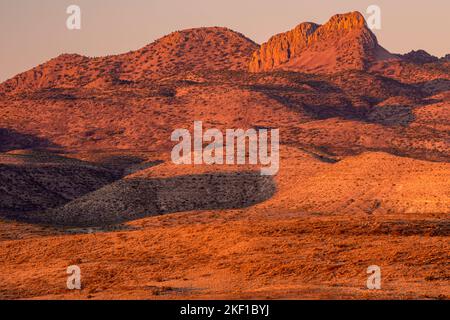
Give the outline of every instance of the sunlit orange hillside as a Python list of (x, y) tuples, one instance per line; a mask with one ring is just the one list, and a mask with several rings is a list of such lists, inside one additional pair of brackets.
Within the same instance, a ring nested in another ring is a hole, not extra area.
[[(288, 32), (276, 35), (261, 45), (230, 29), (217, 27), (177, 31), (133, 52), (93, 58), (72, 54), (61, 55), (0, 84), (0, 299), (347, 299), (448, 299), (450, 295), (448, 256), (450, 249), (450, 62), (417, 50), (403, 56), (384, 49), (359, 12), (335, 15), (326, 24), (302, 23)], [(171, 158), (173, 130), (183, 128), (193, 131), (194, 121), (201, 121), (205, 129), (280, 129), (280, 169), (275, 176), (261, 176), (260, 165), (175, 165)], [(71, 291), (66, 289), (66, 267), (77, 264), (82, 270), (82, 291)], [(367, 269), (371, 264), (382, 267), (383, 290), (367, 290)]]

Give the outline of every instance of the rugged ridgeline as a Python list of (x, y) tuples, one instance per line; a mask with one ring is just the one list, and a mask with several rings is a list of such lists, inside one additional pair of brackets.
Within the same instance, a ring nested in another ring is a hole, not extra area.
[(371, 62), (396, 58), (378, 44), (377, 38), (367, 27), (364, 17), (358, 12), (334, 15), (324, 26), (308, 22), (299, 25), (293, 30), (274, 36), (261, 46), (259, 50), (254, 52), (250, 66), (250, 71), (255, 72), (278, 69), (307, 72), (334, 72), (351, 69), (362, 70), (366, 69)]
[(247, 70), (252, 52), (257, 49), (258, 45), (241, 34), (226, 28), (216, 27), (198, 28), (174, 32), (138, 50), (119, 55), (91, 58), (75, 54), (63, 54), (26, 72), (20, 74), (0, 85), (0, 92), (9, 93), (53, 87), (66, 88), (82, 87), (93, 88), (105, 87), (114, 84), (156, 79), (173, 76), (183, 72), (192, 72), (208, 70)]
[[(428, 63), (426, 54), (392, 55), (379, 46), (376, 38), (368, 28), (361, 13), (335, 15), (323, 26), (305, 22), (288, 33), (276, 36), (261, 47), (239, 33), (220, 27), (191, 29), (172, 33), (139, 50), (119, 55), (93, 58), (65, 54), (0, 84), (0, 152), (19, 149), (86, 150), (143, 150), (155, 152), (167, 151), (174, 147), (169, 138), (172, 131), (178, 128), (191, 128), (194, 120), (202, 119), (207, 126), (222, 129), (235, 128), (277, 127), (281, 130), (284, 143), (300, 146), (306, 144), (345, 156), (367, 150), (381, 150), (396, 154), (431, 160), (446, 160), (449, 154), (448, 141), (448, 108), (441, 107), (450, 97), (450, 63), (444, 59)], [(291, 70), (302, 72), (247, 72), (249, 64), (254, 67), (260, 71)], [(345, 123), (337, 127), (334, 117)]]
[[(440, 59), (420, 50), (403, 55), (390, 53), (378, 44), (377, 38), (368, 28), (363, 16), (357, 12), (334, 15), (326, 24), (322, 25), (308, 22), (302, 23), (290, 31), (276, 35), (260, 46), (240, 33), (221, 27), (196, 28), (174, 32), (138, 50), (118, 55), (91, 58), (75, 54), (63, 54), (0, 84), (0, 95), (51, 88), (105, 88), (115, 85), (132, 84), (137, 82), (170, 79), (180, 75), (204, 73), (222, 70), (255, 72), (277, 70), (297, 71), (312, 73), (332, 73), (348, 70), (361, 70), (372, 71), (407, 82), (419, 81), (437, 78), (448, 78), (449, 55)], [(426, 68), (425, 64), (432, 65)]]
[[(414, 63), (421, 64), (438, 62), (439, 58), (430, 54), (427, 52), (423, 50), (413, 50), (406, 54), (400, 55), (399, 55), (403, 60)], [(445, 58), (441, 59), (444, 61)]]

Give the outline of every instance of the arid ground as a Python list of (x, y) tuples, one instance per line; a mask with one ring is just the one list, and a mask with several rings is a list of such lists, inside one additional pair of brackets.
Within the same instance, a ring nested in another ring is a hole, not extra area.
[[(402, 56), (383, 49), (358, 12), (334, 16), (323, 26), (307, 22), (260, 45), (232, 30), (216, 27), (177, 31), (139, 50), (120, 55), (96, 58), (64, 54), (0, 84), (0, 299), (412, 299), (449, 299), (450, 291), (450, 59), (434, 57), (420, 50)], [(192, 129), (194, 121), (202, 121), (205, 128), (231, 129), (272, 128), (280, 129), (280, 170), (276, 176), (261, 176), (257, 165), (175, 165), (171, 159), (171, 133), (178, 128)], [(66, 269), (73, 264), (81, 267), (82, 290), (68, 290)], [(366, 269), (373, 264), (381, 267), (382, 290), (368, 290)]]

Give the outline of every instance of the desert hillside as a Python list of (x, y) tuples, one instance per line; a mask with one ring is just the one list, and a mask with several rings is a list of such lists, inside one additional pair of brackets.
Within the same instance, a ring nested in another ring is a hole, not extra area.
[(238, 33), (226, 28), (216, 27), (177, 31), (162, 38), (138, 50), (119, 55), (103, 57), (91, 58), (75, 54), (63, 54), (33, 69), (18, 75), (2, 84), (0, 88), (0, 92), (17, 92), (51, 87), (74, 88), (101, 88), (116, 84), (131, 84), (137, 81), (154, 80), (181, 74), (203, 70), (243, 70), (247, 69), (251, 54), (258, 46), (251, 40)]
[[(450, 293), (448, 262), (450, 223), (450, 65), (447, 59), (439, 59), (419, 50), (401, 56), (383, 49), (359, 12), (335, 15), (326, 24), (302, 23), (289, 32), (276, 35), (260, 46), (240, 33), (221, 27), (201, 28), (176, 31), (138, 50), (118, 55), (92, 58), (74, 54), (61, 55), (0, 84), (0, 289), (0, 299), (198, 299), (205, 298), (284, 299), (391, 299), (449, 299)], [(261, 176), (261, 165), (175, 165), (171, 159), (172, 131), (182, 128), (193, 131), (194, 121), (201, 121), (205, 129), (280, 129), (280, 169), (275, 176)], [(383, 290), (366, 290), (367, 267), (376, 264), (383, 269)], [(82, 291), (66, 290), (66, 267), (76, 264), (82, 269)]]

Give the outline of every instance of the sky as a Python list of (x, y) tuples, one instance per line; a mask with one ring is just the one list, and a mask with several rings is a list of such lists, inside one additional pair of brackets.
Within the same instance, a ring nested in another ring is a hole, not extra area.
[[(302, 22), (308, 21), (323, 24), (334, 14), (352, 11), (359, 11), (367, 16), (366, 10), (369, 5), (378, 5), (381, 9), (381, 30), (374, 30), (381, 45), (393, 53), (405, 53), (415, 49), (423, 49), (434, 55), (442, 56), (450, 52), (450, 0), (444, 0), (287, 0), (91, 0), (0, 0), (0, 82), (1, 82), (63, 53), (77, 53), (89, 56), (99, 56), (122, 53), (138, 49), (155, 40), (173, 31), (194, 27), (223, 26), (240, 32), (258, 43), (262, 43), (275, 34), (289, 30)], [(81, 9), (81, 30), (69, 30), (66, 26), (66, 21), (69, 16), (66, 12), (68, 5), (78, 5)]]

